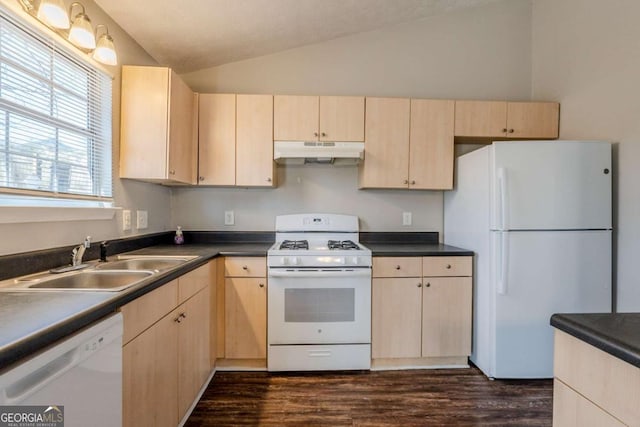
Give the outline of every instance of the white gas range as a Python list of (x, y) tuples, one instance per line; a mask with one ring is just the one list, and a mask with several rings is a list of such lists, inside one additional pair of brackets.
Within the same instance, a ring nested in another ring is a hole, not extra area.
[(357, 216), (330, 214), (279, 215), (276, 219), (276, 243), (268, 250), (268, 371), (330, 370), (370, 369), (371, 331), (371, 251), (358, 243), (358, 220)]

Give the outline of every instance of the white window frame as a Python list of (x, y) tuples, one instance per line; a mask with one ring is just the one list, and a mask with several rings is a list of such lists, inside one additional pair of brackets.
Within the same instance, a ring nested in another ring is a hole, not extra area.
[[(19, 223), (38, 222), (112, 219), (117, 208), (113, 208), (113, 179), (111, 175), (113, 170), (112, 135), (112, 109), (111, 90), (109, 88), (108, 99), (103, 99), (102, 106), (103, 110), (100, 131), (107, 141), (108, 149), (102, 150), (108, 157), (102, 170), (107, 172), (102, 176), (108, 176), (110, 191), (104, 192), (100, 195), (91, 195), (60, 193), (53, 191), (37, 191), (3, 186), (0, 182), (0, 223)], [(0, 4), (0, 11), (2, 18), (31, 34), (36, 39), (44, 40), (56, 50), (55, 54), (61, 55), (73, 61), (93, 73), (100, 73), (100, 77), (107, 77), (110, 88), (113, 77), (103, 67), (91, 60), (82, 52), (76, 51), (61, 37), (38, 22), (29, 15), (18, 10), (10, 10), (8, 5)]]

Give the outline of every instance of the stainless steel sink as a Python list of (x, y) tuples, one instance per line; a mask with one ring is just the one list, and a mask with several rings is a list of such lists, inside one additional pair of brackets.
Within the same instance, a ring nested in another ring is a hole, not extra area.
[(21, 289), (64, 290), (81, 290), (104, 291), (120, 291), (136, 284), (154, 274), (152, 271), (84, 271), (72, 274), (36, 282), (31, 284), (27, 282)]
[(152, 270), (161, 271), (173, 268), (188, 261), (190, 258), (185, 257), (181, 258), (149, 257), (141, 257), (137, 258), (124, 259), (98, 264), (95, 268), (98, 270)]

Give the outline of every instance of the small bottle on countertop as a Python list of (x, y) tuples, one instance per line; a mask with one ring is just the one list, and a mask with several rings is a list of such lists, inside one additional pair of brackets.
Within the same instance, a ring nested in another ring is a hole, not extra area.
[(180, 245), (184, 243), (184, 237), (183, 233), (182, 228), (181, 226), (177, 226), (177, 228), (174, 239), (174, 243), (177, 245)]

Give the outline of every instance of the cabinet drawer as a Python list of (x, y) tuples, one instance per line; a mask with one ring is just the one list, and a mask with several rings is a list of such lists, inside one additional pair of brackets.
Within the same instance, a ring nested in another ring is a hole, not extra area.
[(211, 280), (211, 264), (209, 263), (198, 268), (178, 278), (178, 303), (180, 304), (185, 301), (210, 284)]
[(229, 257), (225, 259), (225, 277), (266, 277), (266, 261), (264, 257)]
[(123, 315), (124, 322), (123, 341), (123, 345), (127, 343), (156, 322), (172, 310), (178, 305), (178, 280), (174, 280), (135, 300), (123, 306), (120, 310)]
[(449, 276), (472, 276), (472, 257), (464, 256), (455, 256), (453, 257), (424, 257), (422, 265), (422, 274), (426, 277)]
[(422, 259), (419, 257), (374, 257), (373, 260), (372, 273), (373, 277), (420, 277), (422, 274)]

